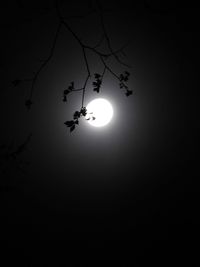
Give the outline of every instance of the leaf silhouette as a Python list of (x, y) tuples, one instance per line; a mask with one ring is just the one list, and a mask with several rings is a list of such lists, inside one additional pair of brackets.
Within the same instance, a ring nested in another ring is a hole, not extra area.
[(85, 107), (81, 108), (81, 109), (80, 113), (84, 116), (85, 116), (87, 115), (87, 111), (86, 107)]
[(127, 90), (126, 93), (127, 98), (128, 96), (132, 95), (133, 91), (132, 93), (132, 90)]
[(121, 89), (125, 86), (124, 85), (121, 81), (119, 85)]
[(100, 88), (98, 87), (96, 87), (92, 90), (98, 93), (100, 92)]
[(68, 90), (71, 91), (74, 89), (74, 82), (73, 80), (69, 86), (68, 85)]
[(63, 123), (68, 127), (70, 127), (74, 125), (74, 121), (72, 119), (71, 121), (67, 121)]
[(94, 75), (95, 79), (98, 79), (102, 76), (100, 74), (96, 73)]
[(130, 76), (130, 73), (127, 71), (125, 71), (125, 74), (128, 76)]
[(67, 98), (65, 94), (63, 97), (63, 102), (67, 102)]
[(125, 84), (123, 83), (125, 82), (121, 82), (119, 83), (120, 89), (124, 89), (122, 88), (128, 89), (127, 85)]
[(122, 80), (123, 82), (123, 76), (124, 78), (123, 74), (120, 74), (119, 78), (121, 82)]
[(73, 124), (70, 128), (70, 132), (72, 132), (75, 128), (75, 124)]
[(119, 79), (121, 82), (127, 82), (129, 78), (130, 74), (129, 72), (125, 71), (124, 73), (120, 74)]
[(98, 86), (98, 83), (97, 82), (93, 82), (94, 87), (95, 86)]
[(70, 92), (70, 90), (66, 89), (64, 91), (64, 95), (68, 95)]
[(95, 73), (94, 76), (96, 80), (92, 83), (94, 87), (93, 90), (93, 91), (97, 91), (95, 92), (99, 93), (101, 84), (102, 84), (102, 75), (101, 75), (97, 73)]
[(81, 112), (77, 111), (76, 110), (73, 116), (75, 120), (76, 119), (80, 118), (80, 116)]

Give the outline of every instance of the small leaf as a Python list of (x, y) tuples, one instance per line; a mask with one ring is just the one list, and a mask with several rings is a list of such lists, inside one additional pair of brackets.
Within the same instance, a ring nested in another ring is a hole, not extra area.
[(123, 81), (124, 77), (123, 74), (120, 74), (120, 78), (119, 76), (120, 81)]
[(127, 98), (130, 94), (131, 96), (133, 92), (132, 91), (132, 90), (127, 90), (126, 93)]
[(97, 91), (95, 92), (99, 93), (102, 82), (101, 77), (102, 79), (102, 75), (101, 75), (97, 73), (94, 74), (96, 80), (92, 83), (94, 87), (93, 90), (93, 91)]
[(74, 125), (74, 121), (72, 119), (71, 121), (67, 121), (63, 123), (68, 127), (70, 127)]
[(75, 128), (75, 124), (73, 124), (70, 128), (70, 132), (72, 132)]
[(67, 102), (67, 98), (65, 94), (63, 97), (63, 102)]
[(87, 111), (86, 107), (85, 107), (81, 108), (81, 109), (80, 113), (84, 116), (85, 116), (87, 115)]
[(64, 95), (68, 95), (70, 92), (70, 90), (66, 89), (64, 91)]
[(74, 119), (76, 119), (80, 118), (80, 112), (79, 111), (75, 111), (74, 116), (73, 114)]
[(119, 84), (121, 89), (124, 87), (123, 83), (122, 82)]
[(94, 92), (95, 90), (98, 94), (100, 90), (99, 87), (97, 87), (93, 89)]
[(75, 124), (77, 124), (78, 126), (79, 122), (78, 120), (77, 120), (75, 120)]
[(98, 86), (98, 83), (97, 82), (93, 82), (93, 86)]
[(128, 76), (130, 76), (130, 73), (127, 71), (125, 71), (125, 74)]
[(74, 89), (74, 83), (73, 80), (69, 86), (68, 85), (68, 90), (71, 91)]
[(95, 79), (98, 79), (102, 76), (100, 74), (96, 73), (94, 75)]

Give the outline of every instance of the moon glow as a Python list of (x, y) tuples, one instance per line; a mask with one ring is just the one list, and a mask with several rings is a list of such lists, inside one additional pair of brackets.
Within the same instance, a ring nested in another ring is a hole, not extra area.
[(87, 105), (86, 109), (87, 111), (86, 121), (87, 120), (89, 124), (95, 127), (102, 127), (108, 124), (111, 120), (113, 116), (113, 110), (112, 106), (108, 100), (102, 98), (98, 98), (93, 100)]

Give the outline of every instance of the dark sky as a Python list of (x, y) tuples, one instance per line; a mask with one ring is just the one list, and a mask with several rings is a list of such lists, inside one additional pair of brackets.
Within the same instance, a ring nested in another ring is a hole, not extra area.
[[(74, 111), (81, 107), (81, 93), (70, 95), (67, 104), (62, 101), (63, 90), (74, 80), (78, 87), (82, 86), (86, 71), (81, 48), (70, 32), (62, 28), (58, 38), (53, 57), (38, 78), (33, 96), (33, 105), (28, 112), (24, 104), (30, 93), (30, 82), (24, 82), (18, 86), (13, 86), (12, 80), (30, 78), (49, 54), (55, 34), (58, 20), (52, 1), (9, 1), (1, 4), (0, 13), (1, 43), (0, 55), (1, 89), (1, 130), (0, 134), (1, 156), (1, 241), (3, 245), (8, 266), (13, 261), (23, 266), (66, 266), (144, 266), (148, 263), (161, 266), (178, 266), (185, 262), (189, 266), (198, 266), (197, 252), (199, 247), (194, 243), (199, 239), (198, 202), (199, 156), (198, 145), (199, 123), (198, 111), (199, 83), (199, 9), (193, 5), (180, 4), (175, 1), (115, 1), (100, 1), (102, 5), (108, 9), (105, 14), (105, 22), (113, 48), (117, 49), (129, 40), (129, 44), (125, 49), (126, 57), (122, 55), (122, 59), (131, 65), (129, 87), (135, 93), (127, 98), (115, 78), (106, 72), (99, 96), (92, 89), (92, 78), (86, 92), (85, 103), (96, 97), (103, 97), (108, 99), (114, 107), (114, 119), (107, 127), (99, 129), (89, 127), (83, 120), (74, 132), (70, 133), (64, 122), (71, 119)], [(101, 36), (101, 29), (98, 16), (94, 13), (84, 18), (70, 18), (68, 22), (82, 41), (93, 46)], [(93, 1), (78, 1), (60, 1), (61, 10), (67, 17), (87, 13), (89, 8), (95, 5)], [(88, 56), (92, 73), (103, 71), (101, 61), (89, 51)], [(4, 156), (14, 151), (25, 141), (31, 132), (32, 136), (25, 150), (14, 160)], [(113, 70), (118, 74), (128, 69), (112, 59), (109, 63)], [(20, 164), (22, 171), (17, 170)]]

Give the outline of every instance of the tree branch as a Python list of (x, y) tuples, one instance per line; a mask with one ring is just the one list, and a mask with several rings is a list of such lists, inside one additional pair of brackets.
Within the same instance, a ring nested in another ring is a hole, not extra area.
[[(122, 49), (121, 47), (121, 49), (117, 51), (113, 51), (110, 40), (109, 36), (108, 36), (104, 21), (104, 19), (101, 5), (100, 4), (98, 0), (97, 3), (97, 4), (99, 8), (99, 12), (100, 20), (102, 28), (105, 38), (107, 42), (108, 47), (111, 53), (119, 63), (129, 68), (130, 68), (130, 66), (122, 61), (121, 60), (118, 56), (117, 53), (121, 51)], [(123, 47), (124, 49), (124, 46)]]
[(57, 41), (61, 27), (61, 22), (59, 22), (53, 42), (52, 47), (50, 51), (50, 53), (46, 60), (44, 60), (44, 61), (39, 68), (37, 72), (36, 72), (34, 77), (33, 77), (31, 89), (29, 99), (31, 100), (33, 93), (35, 84), (39, 75), (42, 70), (49, 62), (53, 56)]
[[(118, 55), (120, 53), (124, 53), (123, 49), (127, 46), (127, 43), (120, 48), (116, 50), (112, 48), (109, 36), (106, 30), (103, 14), (104, 10), (101, 6), (97, 0), (97, 8), (95, 7), (92, 11), (99, 14), (101, 27), (102, 27), (103, 35), (95, 46), (92, 46), (85, 44), (72, 28), (67, 21), (66, 17), (62, 16), (59, 6), (58, 0), (55, 0), (55, 8), (57, 16), (59, 21), (56, 32), (49, 55), (42, 63), (32, 79), (16, 80), (12, 82), (16, 87), (20, 81), (31, 81), (31, 86), (29, 98), (26, 102), (27, 109), (31, 107), (33, 94), (37, 80), (41, 72), (44, 68), (50, 61), (53, 57), (59, 35), (62, 26), (72, 35), (79, 45), (82, 51), (86, 69), (87, 74), (82, 88), (74, 88), (74, 82), (71, 82), (71, 84), (68, 88), (64, 90), (63, 101), (67, 101), (67, 95), (72, 92), (82, 91), (81, 111), (80, 109), (79, 113), (85, 116), (86, 113), (84, 105), (84, 100), (88, 82), (91, 77), (91, 72), (88, 57), (86, 51), (88, 50), (95, 54), (101, 61), (104, 67), (102, 75), (96, 73), (95, 76), (96, 81), (93, 84), (95, 88), (92, 89), (98, 93), (103, 81), (104, 75), (107, 69), (119, 82), (121, 88), (126, 88), (126, 96), (130, 95), (133, 91), (130, 91), (125, 83), (130, 75), (126, 70), (124, 74), (117, 75), (108, 64), (105, 60), (112, 56), (119, 64), (130, 68), (130, 66), (121, 60)], [(110, 53), (102, 53), (98, 48), (105, 39)], [(70, 127), (75, 128), (75, 123), (77, 124), (78, 120), (76, 119), (72, 126), (69, 122)], [(91, 13), (89, 12), (86, 16)]]

